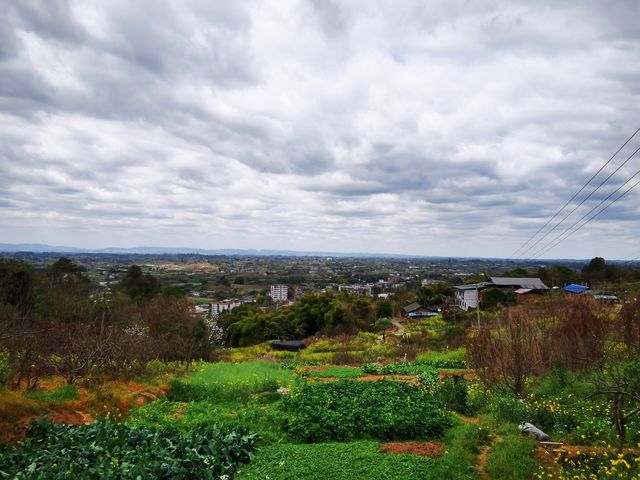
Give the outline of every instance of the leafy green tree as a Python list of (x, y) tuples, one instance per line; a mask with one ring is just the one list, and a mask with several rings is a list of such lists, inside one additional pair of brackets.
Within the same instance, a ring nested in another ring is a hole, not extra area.
[(604, 279), (606, 274), (606, 263), (604, 258), (600, 257), (596, 257), (591, 260), (589, 264), (583, 268), (583, 274), (588, 282), (600, 281)]
[(528, 271), (522, 268), (516, 268), (514, 269), (505, 271), (501, 276), (504, 277), (515, 278), (524, 277), (528, 277), (529, 274)]
[(132, 265), (126, 272), (120, 283), (120, 287), (132, 300), (139, 301), (146, 301), (151, 299), (157, 295), (160, 291), (160, 285), (158, 281), (149, 274), (144, 275), (139, 265)]
[(516, 305), (516, 300), (515, 293), (507, 291), (502, 290), (497, 288), (486, 289), (483, 296), (483, 308), (488, 309), (507, 306)]
[(16, 308), (23, 314), (33, 311), (36, 307), (39, 301), (39, 290), (38, 277), (34, 269), (29, 265), (24, 262), (16, 260), (6, 260), (0, 258), (0, 304), (10, 305)]
[(393, 302), (388, 299), (378, 299), (376, 303), (376, 307), (377, 311), (376, 313), (379, 318), (386, 317), (393, 317)]
[(578, 283), (582, 281), (582, 275), (578, 272), (566, 266), (560, 265), (556, 265), (550, 268), (546, 268), (542, 267), (538, 269), (537, 276), (548, 286), (563, 286), (574, 283)]
[(424, 306), (432, 306), (439, 305), (445, 302), (446, 298), (453, 296), (453, 285), (443, 282), (442, 283), (438, 283), (421, 287), (416, 296), (416, 301)]
[(372, 331), (376, 318), (376, 307), (373, 301), (368, 297), (350, 294), (346, 292), (342, 292), (335, 300), (331, 309), (325, 315), (325, 328), (329, 333), (334, 334), (344, 333), (351, 334), (361, 331)]
[(383, 342), (386, 342), (386, 331), (387, 329), (392, 327), (393, 324), (391, 318), (387, 317), (382, 317), (377, 319), (374, 326), (375, 330), (376, 331), (381, 333), (383, 338)]

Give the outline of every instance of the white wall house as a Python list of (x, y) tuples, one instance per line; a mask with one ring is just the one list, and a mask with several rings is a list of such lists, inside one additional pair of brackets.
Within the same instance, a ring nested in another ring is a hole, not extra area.
[(270, 296), (275, 302), (282, 301), (286, 301), (288, 298), (288, 286), (283, 284), (278, 284), (274, 285), (271, 285), (270, 290)]
[(455, 297), (455, 306), (466, 311), (472, 308), (476, 308), (478, 305), (478, 297), (483, 290), (487, 288), (487, 284), (483, 283), (478, 284), (460, 285), (455, 287), (454, 295)]

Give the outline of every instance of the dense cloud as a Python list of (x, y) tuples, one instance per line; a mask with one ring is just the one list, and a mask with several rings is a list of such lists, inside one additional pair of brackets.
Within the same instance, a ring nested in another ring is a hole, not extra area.
[[(640, 55), (639, 4), (633, 0), (614, 2), (390, 2), (284, 1), (280, 2), (136, 1), (83, 2), (42, 0), (9, 3), (0, 16), (0, 242), (36, 242), (90, 247), (142, 245), (385, 252), (461, 256), (508, 256), (534, 233), (593, 175), (637, 127), (640, 107)], [(545, 256), (629, 258), (639, 256), (636, 238), (640, 221), (640, 186)], [(567, 220), (567, 228), (640, 168), (639, 154)], [(640, 134), (595, 181), (595, 186), (640, 145)], [(565, 229), (562, 225), (541, 246)]]

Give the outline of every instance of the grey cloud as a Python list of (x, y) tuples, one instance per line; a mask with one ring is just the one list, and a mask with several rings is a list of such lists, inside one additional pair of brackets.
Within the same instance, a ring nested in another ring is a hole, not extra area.
[[(605, 7), (599, 2), (463, 2), (337, 2), (313, 0), (301, 3), (217, 2), (19, 2), (0, 14), (0, 203), (4, 225), (9, 219), (21, 233), (56, 224), (68, 232), (83, 231), (87, 238), (151, 244), (158, 238), (190, 238), (194, 246), (225, 247), (238, 243), (258, 248), (281, 247), (283, 234), (301, 249), (327, 238), (326, 250), (376, 250), (376, 245), (404, 245), (405, 253), (458, 254), (458, 248), (493, 256), (515, 248), (543, 224), (599, 167), (633, 129), (640, 100), (640, 75), (635, 67), (640, 45), (637, 2), (623, 1)], [(636, 190), (602, 215), (602, 221), (615, 222), (622, 235), (632, 235), (640, 215)], [(604, 232), (590, 227), (596, 244), (615, 253)], [(74, 235), (25, 240), (58, 243)], [(587, 205), (593, 205), (612, 190), (603, 188)], [(357, 238), (373, 238), (372, 243), (358, 247)], [(614, 188), (627, 178), (619, 175), (609, 188)], [(585, 242), (583, 257), (593, 253)], [(21, 220), (18, 209), (28, 212)]]

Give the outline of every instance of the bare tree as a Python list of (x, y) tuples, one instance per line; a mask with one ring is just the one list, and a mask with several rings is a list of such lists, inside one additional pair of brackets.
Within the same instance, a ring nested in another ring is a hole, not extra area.
[(622, 452), (626, 439), (626, 428), (629, 420), (640, 413), (640, 357), (632, 361), (623, 363), (612, 363), (601, 369), (595, 381), (596, 389), (593, 396), (604, 396), (611, 402), (613, 419), (619, 441), (618, 450)]
[(507, 311), (504, 321), (504, 327), (492, 331), (488, 328), (482, 329), (472, 341), (469, 348), (470, 362), (485, 383), (508, 391), (519, 397), (524, 393), (527, 376), (534, 374), (539, 374), (544, 368), (543, 351), (543, 333), (536, 321), (532, 318), (521, 307)]

